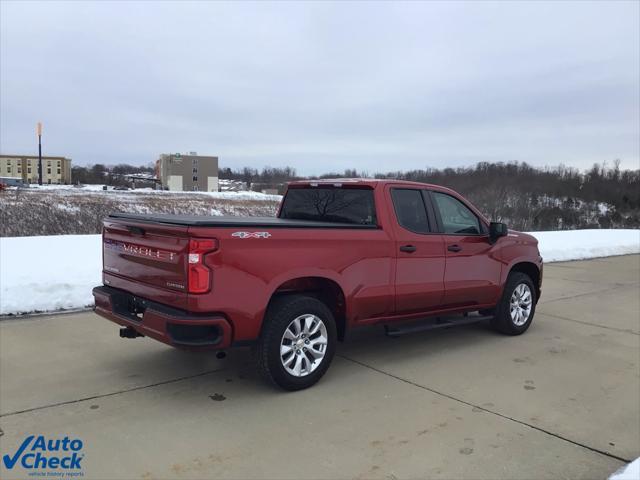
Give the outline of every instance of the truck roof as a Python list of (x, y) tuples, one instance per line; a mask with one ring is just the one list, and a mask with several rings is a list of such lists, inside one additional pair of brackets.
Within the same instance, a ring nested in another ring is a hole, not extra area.
[(406, 185), (411, 185), (421, 187), (434, 187), (443, 188), (437, 185), (404, 180), (390, 179), (357, 178), (356, 178), (325, 178), (321, 179), (300, 180), (289, 182), (289, 186), (304, 185), (310, 185), (315, 184), (319, 185), (334, 184), (346, 184), (367, 186), (373, 188), (389, 184)]

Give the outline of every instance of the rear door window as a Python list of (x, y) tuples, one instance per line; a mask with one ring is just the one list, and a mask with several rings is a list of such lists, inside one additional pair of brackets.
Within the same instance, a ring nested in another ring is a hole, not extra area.
[(423, 199), (422, 192), (416, 189), (392, 189), (391, 193), (395, 212), (399, 224), (404, 228), (415, 233), (430, 233), (427, 213)]
[(446, 194), (432, 191), (431, 194), (441, 219), (444, 234), (455, 234), (478, 235), (482, 233), (481, 225), (478, 218), (469, 208), (456, 198)]
[(376, 226), (377, 222), (373, 192), (371, 189), (327, 187), (313, 187), (309, 188), (292, 188), (288, 190), (281, 209), (280, 218), (332, 222), (351, 224)]

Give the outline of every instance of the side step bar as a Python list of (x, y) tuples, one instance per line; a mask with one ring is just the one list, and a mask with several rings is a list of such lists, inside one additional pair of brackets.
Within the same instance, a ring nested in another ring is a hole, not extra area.
[(492, 315), (466, 315), (462, 316), (438, 317), (423, 320), (418, 323), (414, 322), (404, 325), (384, 325), (386, 335), (392, 337), (397, 337), (406, 334), (442, 328), (446, 328), (455, 326), (472, 324), (492, 319)]

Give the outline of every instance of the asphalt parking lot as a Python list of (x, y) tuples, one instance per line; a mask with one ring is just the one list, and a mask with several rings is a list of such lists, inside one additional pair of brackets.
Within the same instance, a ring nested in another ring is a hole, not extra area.
[[(0, 453), (13, 455), (27, 435), (68, 436), (83, 440), (83, 478), (280, 478), (303, 479), (348, 478), (604, 478), (640, 453), (640, 255), (546, 265), (543, 292), (534, 323), (525, 336), (505, 338), (482, 325), (420, 333), (394, 339), (385, 337), (380, 327), (355, 332), (341, 347), (327, 376), (311, 390), (285, 394), (264, 384), (255, 374), (247, 350), (231, 351), (226, 359), (218, 360), (214, 355), (179, 351), (147, 339), (120, 340), (117, 327), (90, 312), (0, 321)], [(24, 478), (28, 472), (17, 467), (9, 471), (2, 464), (0, 478)]]

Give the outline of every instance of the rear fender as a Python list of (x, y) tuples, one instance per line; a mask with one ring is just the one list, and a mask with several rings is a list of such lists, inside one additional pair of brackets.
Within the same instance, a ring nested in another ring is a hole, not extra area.
[(273, 278), (269, 283), (267, 287), (268, 297), (264, 303), (264, 307), (256, 313), (256, 324), (262, 325), (263, 320), (270, 302), (282, 286), (300, 279), (311, 278), (325, 279), (333, 282), (339, 287), (344, 297), (345, 307), (345, 317), (350, 318), (348, 295), (341, 277), (333, 271), (319, 268), (304, 268), (291, 270)]

